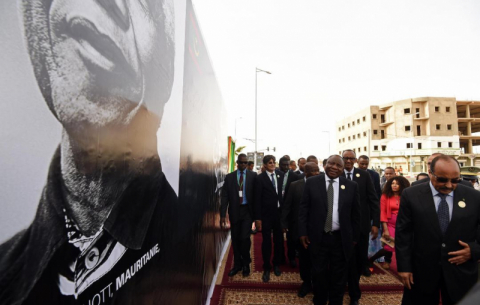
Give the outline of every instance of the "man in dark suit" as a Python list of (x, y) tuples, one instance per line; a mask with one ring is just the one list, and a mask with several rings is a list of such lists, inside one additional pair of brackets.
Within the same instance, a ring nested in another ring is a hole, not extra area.
[(299, 208), (302, 198), (305, 185), (307, 178), (315, 176), (320, 174), (318, 165), (312, 162), (308, 162), (305, 166), (305, 177), (292, 183), (288, 194), (285, 199), (284, 205), (282, 209), (282, 229), (289, 234), (294, 242), (295, 246), (299, 253), (299, 261), (300, 275), (303, 282), (298, 292), (298, 296), (303, 298), (312, 290), (311, 265), (309, 253), (300, 243), (298, 232), (298, 218)]
[(350, 262), (348, 278), (348, 283), (350, 299), (350, 304), (358, 304), (358, 300), (362, 297), (359, 283), (361, 274), (370, 275), (370, 271), (367, 266), (368, 256), (369, 234), (372, 236), (372, 240), (377, 238), (378, 234), (378, 230), (380, 223), (380, 210), (379, 203), (371, 177), (367, 172), (353, 167), (357, 160), (354, 150), (345, 150), (342, 155), (345, 166), (342, 176), (346, 177), (349, 180), (355, 181), (358, 185), (359, 198), (361, 209), (361, 223), (360, 236), (358, 242), (354, 250), (354, 255)]
[(320, 175), (307, 179), (299, 211), (299, 233), (301, 242), (305, 249), (309, 249), (312, 266), (312, 274), (314, 294), (313, 302), (317, 305), (325, 305), (328, 301), (330, 305), (341, 305), (343, 301), (348, 262), (352, 256), (354, 244), (358, 241), (360, 229), (361, 214), (358, 196), (358, 184), (341, 177), (343, 171), (344, 163), (340, 156), (334, 155), (329, 158), (325, 170), (325, 175)]
[(395, 249), (397, 257), (398, 271), (405, 288), (404, 293), (404, 304), (438, 305), (440, 292), (443, 305), (457, 304), (478, 279), (478, 261), (480, 257), (480, 242), (477, 234), (480, 224), (480, 192), (460, 184), (460, 168), (457, 160), (450, 156), (441, 155), (434, 158), (431, 163), (430, 174), (432, 178), (430, 182), (406, 189), (402, 194), (399, 213), (396, 224)]
[(272, 265), (270, 262), (272, 250), (272, 231), (273, 233), (274, 252), (273, 261), (274, 274), (277, 276), (281, 275), (280, 265), (284, 259), (284, 247), (283, 234), (281, 226), (281, 207), (283, 204), (282, 189), (284, 177), (284, 173), (280, 171), (275, 171), (275, 157), (272, 155), (266, 155), (263, 159), (263, 163), (265, 171), (256, 176), (255, 184), (254, 213), (255, 222), (257, 230), (262, 231), (262, 250), (263, 266), (264, 272), (262, 278), (263, 282), (268, 282), (270, 278), (270, 272)]
[[(429, 173), (429, 177), (424, 179), (419, 180), (412, 182), (411, 186), (415, 186), (420, 184), (430, 182), (431, 177), (430, 172), (431, 163), (434, 158), (438, 156), (442, 156), (444, 154), (440, 153), (435, 153), (431, 155), (430, 155), (428, 159), (427, 160), (427, 165)], [(467, 181), (461, 180), (459, 183), (459, 184), (471, 187), (473, 188), (473, 185)]]
[[(297, 175), (293, 171), (289, 169), (290, 160), (285, 157), (280, 158), (279, 165), (280, 171), (284, 172), (284, 178), (282, 188), (282, 196), (284, 200), (287, 196), (291, 183), (299, 179)], [(289, 261), (289, 263), (292, 268), (296, 268), (297, 264), (296, 263), (296, 254), (295, 250), (296, 248), (295, 241), (290, 232), (289, 231), (286, 233), (287, 241), (287, 254)]]
[(298, 175), (299, 175), (303, 174), (305, 165), (306, 163), (306, 159), (302, 157), (298, 159), (298, 167), (299, 169), (294, 173)]
[(369, 163), (369, 157), (365, 155), (360, 155), (362, 156), (359, 156), (357, 164), (358, 164), (358, 168), (368, 172), (370, 175), (372, 179), (377, 196), (380, 200), (382, 193), (382, 191), (380, 187), (380, 178), (379, 174), (375, 171), (370, 169), (368, 169)]
[(254, 185), (256, 174), (246, 169), (248, 161), (246, 154), (239, 154), (237, 161), (237, 170), (227, 175), (225, 179), (221, 194), (222, 195), (220, 216), (221, 215), (220, 223), (222, 228), (226, 228), (226, 212), (228, 207), (229, 218), (231, 227), (231, 237), (234, 256), (234, 266), (227, 275), (234, 276), (241, 270), (244, 277), (250, 275), (250, 265), (251, 261), (250, 254), (251, 241), (250, 238), (251, 228), (253, 220), (252, 213)]

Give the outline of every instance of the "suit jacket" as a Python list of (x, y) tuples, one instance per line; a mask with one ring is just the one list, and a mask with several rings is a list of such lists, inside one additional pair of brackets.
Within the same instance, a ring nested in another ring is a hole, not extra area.
[(280, 203), (280, 208), (283, 204), (282, 191), (282, 187), (283, 183), (284, 173), (280, 171), (275, 171), (275, 175), (277, 176), (277, 180), (276, 191), (273, 185), (269, 173), (266, 171), (255, 177), (254, 206), (254, 220), (262, 220), (262, 221), (271, 219), (277, 215), (278, 211), (278, 203)]
[[(380, 210), (379, 199), (376, 194), (374, 186), (372, 182), (371, 176), (366, 171), (356, 168), (354, 168), (352, 180), (358, 183), (358, 187), (359, 197), (361, 209), (361, 232), (364, 234), (369, 234), (372, 225), (380, 228)], [(345, 172), (343, 172), (341, 176), (345, 177)]]
[[(454, 302), (458, 302), (477, 281), (478, 266), (477, 262), (480, 258), (480, 245), (477, 235), (477, 231), (480, 226), (480, 192), (459, 184), (454, 192), (452, 217), (445, 236), (442, 235), (429, 182), (423, 183), (418, 186), (409, 188), (403, 191), (396, 225), (395, 248), (399, 272), (413, 272), (415, 288), (430, 293), (436, 288), (442, 271), (449, 294)], [(448, 262), (450, 252), (463, 249), (459, 243), (459, 239), (470, 245), (472, 259), (460, 265), (452, 264)], [(459, 206), (459, 201), (466, 202), (464, 209)]]
[[(326, 182), (326, 175), (318, 175), (307, 179), (299, 209), (298, 224), (298, 232), (299, 236), (308, 236), (311, 242), (321, 242), (323, 235), (328, 209)], [(340, 189), (339, 187), (338, 209), (343, 248), (346, 260), (348, 261), (352, 254), (353, 248), (353, 243), (359, 241), (361, 214), (358, 193), (358, 184), (343, 177), (339, 177)]]
[[(229, 218), (231, 225), (238, 221), (241, 202), (239, 200), (239, 193), (240, 189), (237, 178), (237, 174), (238, 170), (235, 171), (226, 175), (222, 189), (221, 196), (221, 205), (220, 214), (222, 218), (226, 216), (227, 207), (228, 205)], [(246, 174), (244, 178), (245, 192), (244, 196), (246, 196), (249, 211), (252, 216), (253, 212), (252, 207), (254, 203), (254, 186), (256, 174), (253, 172), (246, 170)]]
[(289, 172), (285, 188), (285, 194), (284, 192), (283, 197), (284, 201), (286, 197), (290, 187), (291, 183), (298, 180), (298, 175), (297, 175), (291, 170), (289, 170)]
[[(415, 186), (420, 184), (430, 182), (430, 177), (428, 177), (426, 178), (421, 180), (415, 181), (411, 183), (411, 186)], [(468, 186), (472, 188), (474, 188), (472, 184), (470, 182), (463, 180), (461, 180), (459, 184), (466, 186)]]
[(380, 178), (379, 174), (375, 171), (370, 169), (367, 169), (367, 170), (370, 175), (372, 179), (377, 196), (379, 199), (380, 200), (382, 194), (382, 190), (380, 186)]
[(284, 204), (282, 210), (282, 216), (281, 220), (282, 224), (282, 228), (292, 230), (292, 234), (295, 239), (299, 239), (298, 230), (298, 221), (299, 207), (302, 200), (305, 184), (305, 179), (300, 179), (292, 183), (288, 194), (285, 198)]

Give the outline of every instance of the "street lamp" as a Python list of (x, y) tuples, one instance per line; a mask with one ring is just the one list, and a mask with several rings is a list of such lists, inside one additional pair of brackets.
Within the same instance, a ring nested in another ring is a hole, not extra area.
[(260, 69), (256, 67), (255, 86), (255, 145), (254, 164), (254, 168), (256, 168), (257, 164), (257, 140), (257, 75), (259, 72), (263, 72), (268, 74), (272, 74), (271, 72)]

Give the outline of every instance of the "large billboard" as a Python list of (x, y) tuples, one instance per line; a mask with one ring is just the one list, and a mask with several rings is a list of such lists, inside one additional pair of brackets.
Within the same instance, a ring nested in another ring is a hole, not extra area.
[(219, 191), (227, 170), (226, 114), (210, 60), (190, 1), (156, 0), (82, 1), (44, 0), (24, 0), (16, 3), (4, 0), (0, 6), (1, 33), (0, 88), (2, 99), (0, 115), (1, 166), (0, 203), (2, 210), (0, 221), (0, 304), (203, 304), (227, 235), (218, 228)]

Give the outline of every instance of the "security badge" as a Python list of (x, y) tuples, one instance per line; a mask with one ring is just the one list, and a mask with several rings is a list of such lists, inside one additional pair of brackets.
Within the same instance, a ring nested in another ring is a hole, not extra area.
[(239, 191), (239, 197), (243, 197), (243, 191)]

